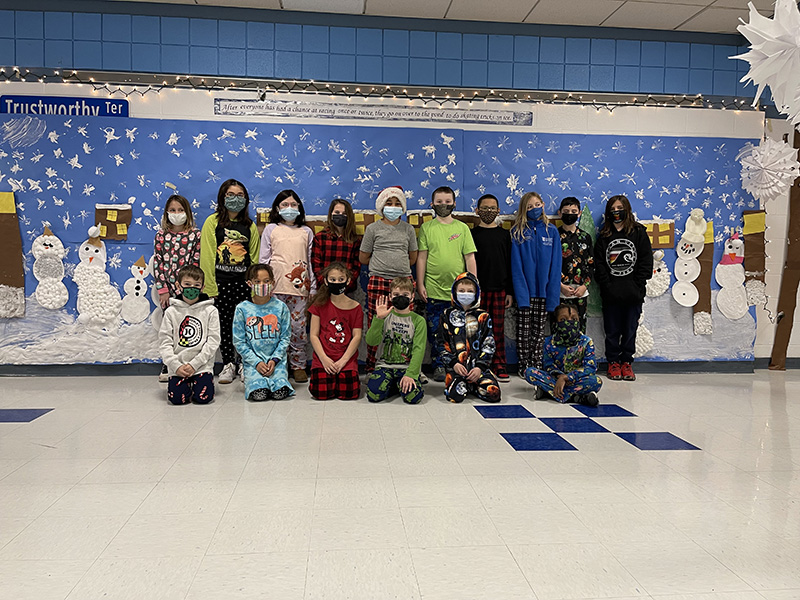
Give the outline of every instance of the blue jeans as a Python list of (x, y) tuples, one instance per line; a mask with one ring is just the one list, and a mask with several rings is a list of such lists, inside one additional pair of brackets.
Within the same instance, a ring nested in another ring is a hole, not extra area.
[(426, 314), (428, 341), (428, 345), (430, 349), (431, 363), (433, 368), (435, 369), (443, 366), (441, 359), (443, 348), (438, 338), (437, 334), (443, 312), (451, 306), (451, 302), (444, 300), (428, 299), (426, 306)]

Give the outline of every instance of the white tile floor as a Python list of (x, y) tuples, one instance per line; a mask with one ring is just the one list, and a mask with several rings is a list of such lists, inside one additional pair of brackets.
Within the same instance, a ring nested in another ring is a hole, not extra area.
[[(701, 451), (641, 451), (611, 433), (564, 433), (578, 451), (516, 452), (499, 433), (551, 431), (538, 419), (484, 419), (470, 404), (452, 405), (443, 401), (440, 384), (429, 384), (422, 406), (310, 400), (304, 385), (296, 398), (278, 403), (247, 404), (240, 383), (219, 387), (216, 402), (208, 406), (167, 406), (162, 386), (150, 377), (8, 378), (0, 380), (0, 408), (54, 408), (31, 423), (0, 423), (0, 598), (17, 600), (162, 599), (218, 600), (233, 599), (527, 599), (800, 600), (800, 372), (735, 375), (644, 375), (636, 383), (606, 382), (600, 401), (620, 405), (639, 416), (597, 419), (612, 431), (668, 431), (699, 447)], [(539, 417), (580, 416), (572, 407), (530, 400), (529, 388), (517, 379), (503, 386), (503, 404), (521, 404)]]

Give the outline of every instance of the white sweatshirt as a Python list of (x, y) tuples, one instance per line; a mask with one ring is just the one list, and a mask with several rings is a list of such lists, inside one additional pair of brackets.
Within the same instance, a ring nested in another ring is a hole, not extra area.
[(163, 362), (167, 367), (170, 376), (175, 376), (178, 368), (187, 363), (193, 367), (196, 373), (213, 372), (215, 356), (220, 344), (220, 325), (218, 311), (213, 304), (213, 300), (202, 294), (200, 301), (190, 305), (180, 299), (170, 298), (170, 306), (166, 309), (159, 332), (160, 350)]

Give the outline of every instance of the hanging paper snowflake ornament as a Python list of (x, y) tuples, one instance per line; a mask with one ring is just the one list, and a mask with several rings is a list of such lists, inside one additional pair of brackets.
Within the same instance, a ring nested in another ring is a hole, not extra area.
[(800, 163), (796, 160), (797, 150), (782, 141), (765, 138), (757, 147), (749, 142), (742, 148), (737, 156), (742, 166), (741, 175), (743, 188), (749, 192), (757, 199), (764, 201), (770, 201), (786, 193), (800, 173)]
[(800, 126), (800, 11), (795, 0), (776, 0), (774, 17), (770, 19), (759, 14), (753, 4), (749, 3), (749, 23), (742, 22), (737, 29), (750, 43), (750, 51), (730, 58), (746, 60), (750, 65), (750, 71), (740, 80), (744, 82), (753, 81), (758, 87), (754, 102), (758, 101), (765, 87), (769, 86), (777, 107), (782, 113), (787, 114), (793, 125)]

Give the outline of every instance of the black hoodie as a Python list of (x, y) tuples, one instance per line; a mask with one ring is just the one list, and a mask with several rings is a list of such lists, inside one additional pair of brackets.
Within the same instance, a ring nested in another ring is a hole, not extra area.
[(594, 260), (594, 277), (600, 288), (603, 303), (640, 304), (644, 302), (646, 281), (652, 277), (653, 261), (651, 243), (644, 226), (637, 222), (629, 234), (614, 228), (610, 236), (599, 234), (595, 243)]

